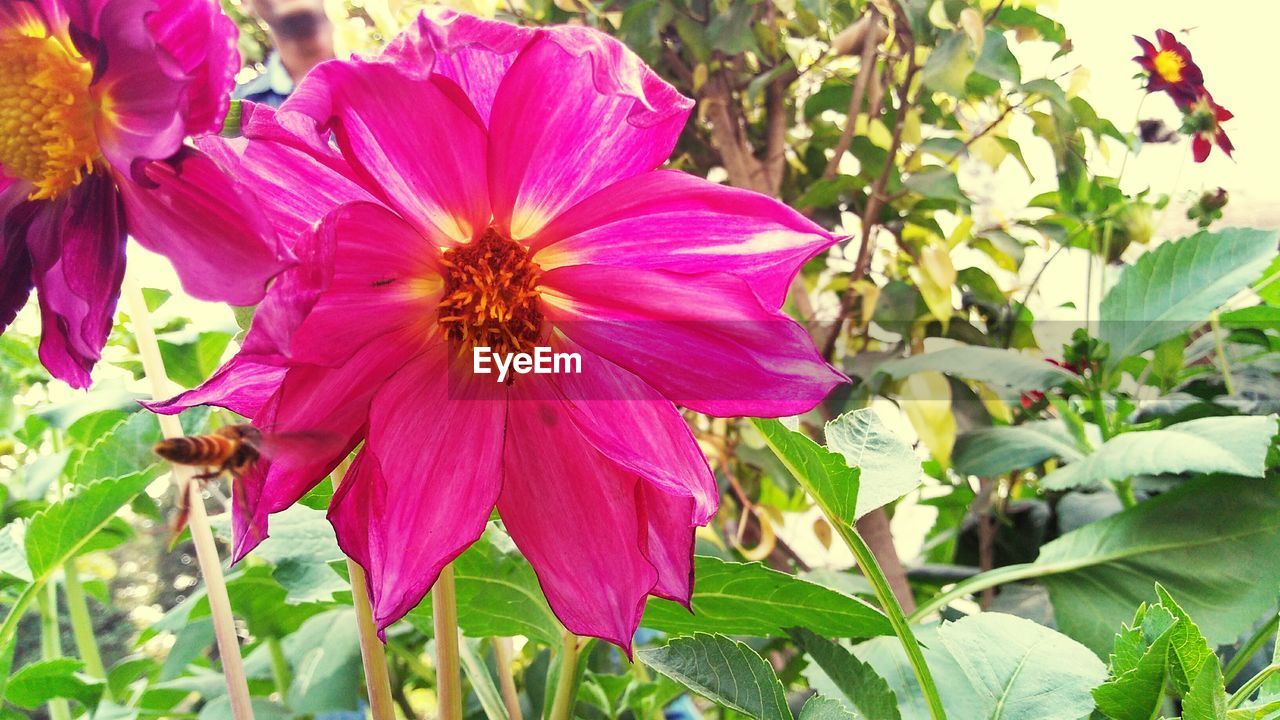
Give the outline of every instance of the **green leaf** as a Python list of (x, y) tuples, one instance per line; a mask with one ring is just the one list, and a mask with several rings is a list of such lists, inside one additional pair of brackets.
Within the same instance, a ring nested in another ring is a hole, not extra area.
[(788, 429), (776, 419), (751, 419), (752, 423), (793, 476), (824, 509), (829, 517), (840, 519), (851, 524), (855, 521), (858, 499), (860, 470), (849, 467), (843, 456), (829, 451), (802, 434)]
[(1101, 302), (1099, 338), (1111, 345), (1108, 362), (1113, 366), (1127, 357), (1135, 355), (1208, 320), (1210, 314), (1237, 293), (1255, 281), (1276, 255), (1277, 231), (1231, 228), (1215, 233), (1201, 232), (1171, 243), (1164, 244), (1141, 256), (1135, 264), (1129, 267)]
[(868, 664), (863, 662), (846, 649), (804, 628), (792, 628), (790, 633), (794, 641), (818, 664), (844, 696), (846, 706), (857, 710), (859, 718), (866, 720), (900, 720), (897, 698), (885, 680)]
[(295, 673), (288, 694), (288, 707), (296, 713), (315, 714), (358, 708), (357, 701), (363, 688), (358, 633), (354, 609), (344, 608), (319, 614), (309, 618), (295, 631), (282, 641), (282, 649)]
[(68, 475), (73, 482), (82, 484), (103, 478), (119, 477), (126, 474), (146, 470), (160, 463), (160, 458), (153, 453), (152, 448), (161, 436), (159, 426), (155, 416), (147, 412), (135, 412), (118, 423), (91, 445), (71, 468)]
[(976, 60), (972, 42), (966, 33), (958, 30), (948, 34), (928, 56), (921, 75), (924, 84), (932, 90), (944, 92), (956, 97), (965, 97), (965, 81), (975, 66)]
[(1017, 426), (1002, 426), (985, 428), (959, 436), (953, 453), (952, 462), (956, 470), (965, 474), (983, 477), (990, 477), (1034, 466), (1053, 457), (1074, 461), (1084, 457), (1071, 434), (1059, 420), (1031, 421)]
[(1228, 701), (1221, 669), (1215, 657), (1212, 662), (1207, 662), (1191, 684), (1190, 690), (1182, 698), (1182, 719), (1187, 720), (1228, 720), (1227, 705)]
[(104, 686), (103, 681), (85, 676), (80, 672), (83, 668), (83, 661), (69, 658), (56, 658), (34, 662), (21, 668), (10, 678), (4, 694), (4, 699), (20, 707), (34, 709), (56, 698), (72, 699), (91, 709), (97, 705)]
[(850, 713), (840, 701), (819, 695), (813, 695), (805, 703), (799, 716), (800, 720), (861, 720), (856, 716)]
[(689, 634), (699, 631), (758, 637), (780, 636), (791, 626), (802, 626), (832, 637), (861, 638), (892, 634), (892, 629), (886, 617), (877, 609), (859, 599), (766, 567), (758, 563), (729, 563), (713, 557), (697, 556), (695, 560), (695, 584), (692, 597), (692, 613), (676, 603), (655, 598), (649, 601), (642, 623), (645, 627), (672, 634)]
[(50, 574), (78, 552), (96, 532), (105, 526), (119, 510), (145, 489), (156, 476), (153, 471), (143, 471), (121, 477), (101, 480), (83, 487), (78, 493), (52, 505), (34, 516), (29, 523), (25, 538), (27, 559), (34, 581), (42, 583)]
[(860, 518), (873, 510), (896, 500), (919, 486), (924, 480), (920, 459), (911, 446), (887, 428), (874, 410), (867, 408), (847, 413), (826, 424), (824, 433), (828, 449), (843, 456), (848, 465), (859, 469), (859, 488), (855, 516)]
[(693, 691), (715, 702), (761, 720), (791, 720), (792, 716), (787, 705), (783, 688), (769, 663), (747, 645), (723, 636), (700, 633), (691, 636), (675, 638), (663, 647), (639, 650), (637, 654), (642, 662)]
[(1045, 390), (1062, 385), (1075, 378), (1074, 374), (1043, 359), (1031, 357), (1012, 350), (971, 346), (960, 346), (921, 354), (880, 364), (877, 369), (897, 380), (919, 372), (936, 371), (1018, 391)]
[(906, 188), (927, 198), (950, 201), (963, 205), (968, 205), (970, 201), (960, 188), (958, 180), (953, 172), (945, 167), (931, 166), (913, 173), (906, 178), (903, 183)]
[(1248, 328), (1264, 330), (1280, 330), (1280, 308), (1267, 305), (1260, 305), (1247, 307), (1221, 314), (1219, 319), (1223, 328), (1238, 329)]
[[(1217, 666), (1217, 659), (1213, 651), (1192, 619), (1174, 600), (1162, 585), (1156, 583), (1156, 592), (1160, 601), (1159, 605), (1171, 614), (1177, 621), (1170, 638), (1173, 680), (1180, 693), (1187, 694), (1207, 663)], [(1223, 681), (1219, 675), (1219, 685)]]
[(1021, 69), (1017, 59), (1011, 51), (1003, 34), (998, 32), (986, 32), (984, 36), (983, 48), (976, 61), (974, 72), (995, 80), (1002, 80), (1016, 84), (1021, 83)]
[(707, 36), (713, 48), (729, 55), (734, 55), (745, 52), (760, 53), (752, 28), (756, 7), (754, 3), (742, 2), (732, 4), (727, 12), (715, 13), (707, 27)]
[(942, 643), (971, 683), (972, 691), (991, 720), (1075, 720), (1089, 715), (1095, 705), (1090, 691), (1107, 677), (1105, 667), (1087, 648), (1059, 633), (1025, 619), (998, 613), (981, 613), (942, 626), (940, 633)]
[(1191, 472), (1202, 473), (1223, 473), (1249, 477), (1261, 477), (1265, 474), (1267, 451), (1276, 432), (1276, 416), (1233, 416), (1202, 418), (1176, 424), (1163, 429), (1125, 433), (1112, 438), (1089, 455), (1047, 475), (1042, 480), (1043, 487), (1054, 490), (1092, 486), (1107, 480), (1120, 480), (1133, 476)]
[(1042, 579), (1049, 591), (1059, 629), (1101, 654), (1110, 647), (1113, 631), (1131, 616), (1133, 608), (1150, 597), (1152, 582), (1161, 582), (1198, 621), (1207, 640), (1215, 645), (1232, 642), (1275, 604), (1275, 587), (1280, 578), (1280, 477), (1253, 480), (1207, 477), (1191, 481), (1132, 508), (1077, 529), (1043, 546), (1033, 567), (1042, 570)]
[(1164, 703), (1164, 689), (1170, 640), (1177, 623), (1167, 627), (1153, 639), (1145, 637), (1143, 620), (1147, 610), (1144, 606), (1139, 611), (1133, 626), (1116, 635), (1111, 658), (1111, 677), (1092, 691), (1098, 709), (1114, 720), (1150, 720)]

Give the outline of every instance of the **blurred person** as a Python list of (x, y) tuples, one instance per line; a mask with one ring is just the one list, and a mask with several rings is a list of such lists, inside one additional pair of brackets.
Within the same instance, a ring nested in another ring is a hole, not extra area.
[(246, 0), (246, 9), (266, 24), (274, 47), (265, 62), (265, 69), (262, 74), (237, 88), (235, 97), (278, 107), (293, 91), (299, 81), (316, 65), (335, 57), (332, 24), (325, 12), (323, 0)]

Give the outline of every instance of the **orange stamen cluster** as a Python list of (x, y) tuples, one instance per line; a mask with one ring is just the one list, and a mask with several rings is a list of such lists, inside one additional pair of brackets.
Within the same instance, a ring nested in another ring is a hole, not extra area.
[(541, 272), (524, 247), (490, 228), (478, 240), (446, 250), (440, 261), (446, 268), (444, 295), (438, 305), (437, 319), (452, 344), (463, 352), (475, 347), (490, 347), (495, 354), (527, 352), (541, 341), (543, 318), (536, 288)]
[(8, 175), (29, 181), (35, 186), (30, 199), (48, 199), (57, 197), (81, 182), (85, 173), (91, 173), (99, 150), (94, 128), (94, 106), (88, 89), (94, 71), (89, 63), (54, 37), (32, 37), (24, 35), (0, 37), (0, 162)]

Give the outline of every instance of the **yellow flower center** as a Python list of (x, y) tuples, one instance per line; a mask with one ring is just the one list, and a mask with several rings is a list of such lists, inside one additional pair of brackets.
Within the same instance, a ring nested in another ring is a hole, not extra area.
[(93, 71), (89, 62), (71, 51), (55, 37), (0, 36), (0, 163), (9, 175), (34, 183), (31, 199), (50, 199), (60, 195), (81, 182), (85, 173), (91, 173), (100, 151), (94, 131), (94, 105), (89, 92)]
[(1185, 66), (1185, 61), (1179, 54), (1170, 50), (1163, 50), (1156, 55), (1153, 62), (1156, 72), (1166, 81), (1172, 83), (1180, 82), (1183, 77), (1182, 72)]
[(524, 247), (490, 228), (480, 239), (444, 251), (441, 261), (446, 268), (444, 294), (437, 308), (437, 319), (453, 346), (464, 352), (474, 347), (488, 347), (496, 354), (528, 352), (540, 342), (543, 319), (536, 287), (542, 271), (532, 260)]

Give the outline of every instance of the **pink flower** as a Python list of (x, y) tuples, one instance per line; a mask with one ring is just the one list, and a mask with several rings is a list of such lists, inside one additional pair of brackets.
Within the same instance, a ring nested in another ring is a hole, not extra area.
[(77, 387), (85, 387), (110, 330), (124, 270), (126, 232), (173, 261), (187, 290), (200, 298), (249, 305), (261, 300), (268, 280), (282, 268), (269, 227), (259, 225), (252, 199), (244, 196), (206, 155), (183, 145), (184, 137), (218, 130), (227, 111), (233, 75), (239, 65), (236, 28), (212, 0), (5, 0), (0, 7), (0, 261), (0, 331), (7, 327), (35, 287), (43, 321), (40, 357), (52, 374)]
[[(481, 535), (495, 505), (507, 530), (534, 567), (554, 611), (570, 630), (628, 647), (649, 594), (688, 604), (691, 591), (693, 532), (717, 510), (718, 487), (676, 404), (713, 415), (781, 416), (808, 411), (844, 378), (821, 359), (805, 331), (780, 310), (791, 280), (803, 263), (836, 239), (774, 199), (659, 168), (670, 153), (693, 105), (618, 42), (586, 27), (527, 29), (446, 12), (437, 22), (424, 17), (377, 58), (319, 65), (278, 112), (251, 107), (245, 145), (204, 142), (256, 190), (303, 262), (271, 288), (241, 353), (203, 387), (153, 408), (170, 414), (198, 402), (230, 406), (270, 433), (320, 432), (343, 440), (325, 456), (274, 456), (244, 482), (233, 520), (238, 558), (264, 538), (267, 516), (295, 502), (363, 442), (328, 514), (344, 550), (365, 568), (377, 623), (383, 629), (419, 603), (442, 568)], [(472, 371), (472, 349), (482, 345), (500, 352), (532, 351), (539, 346), (580, 354), (581, 374), (521, 374), (508, 383)]]
[(1140, 36), (1133, 36), (1143, 53), (1133, 58), (1147, 73), (1147, 92), (1164, 91), (1180, 105), (1190, 101), (1203, 90), (1203, 74), (1193, 60), (1189, 49), (1167, 30), (1160, 29), (1156, 31), (1158, 47)]

